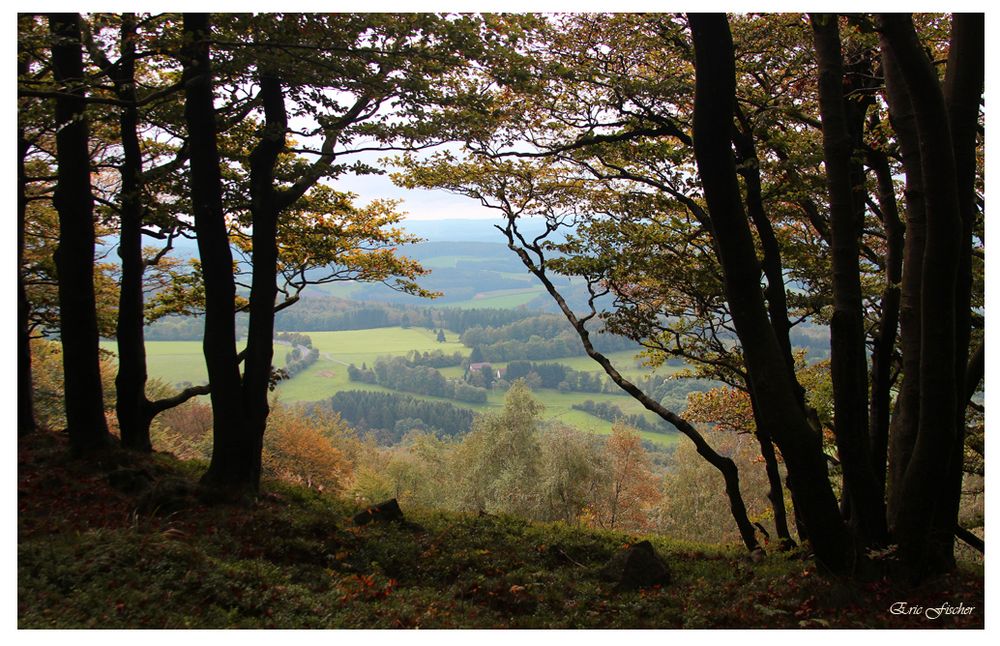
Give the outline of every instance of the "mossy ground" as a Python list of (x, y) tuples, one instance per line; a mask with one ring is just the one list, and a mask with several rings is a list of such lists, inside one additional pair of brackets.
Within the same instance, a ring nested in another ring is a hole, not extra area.
[[(111, 488), (106, 474), (123, 466), (145, 469), (155, 479), (185, 479), (193, 483), (205, 465), (181, 462), (162, 454), (138, 457), (117, 453), (89, 462), (70, 459), (63, 436), (42, 431), (18, 442), (18, 625), (22, 628), (217, 628), (221, 627), (342, 628), (617, 628), (983, 627), (983, 571), (968, 568), (909, 590), (884, 580), (861, 585), (823, 578), (802, 554), (772, 555), (756, 564), (737, 548), (726, 549), (650, 538), (673, 572), (673, 583), (662, 588), (617, 593), (596, 574), (615, 552), (640, 537), (558, 524), (535, 524), (511, 517), (477, 516), (404, 509), (409, 523), (352, 526), (353, 503), (304, 489), (267, 481), (259, 501), (242, 506), (193, 504), (171, 513), (152, 510), (140, 513), (141, 497)], [(939, 617), (892, 615), (889, 606), (899, 601), (927, 607), (974, 605), (972, 615)]]

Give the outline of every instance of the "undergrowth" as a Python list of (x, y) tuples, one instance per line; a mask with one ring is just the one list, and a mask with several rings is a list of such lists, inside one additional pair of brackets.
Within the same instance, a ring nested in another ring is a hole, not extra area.
[[(114, 452), (93, 461), (70, 460), (63, 436), (42, 431), (19, 441), (18, 622), (20, 628), (263, 628), (519, 628), (983, 627), (983, 578), (981, 568), (966, 568), (916, 589), (903, 589), (886, 580), (861, 585), (818, 576), (814, 565), (800, 553), (774, 554), (754, 563), (742, 551), (557, 524), (540, 524), (503, 516), (479, 516), (406, 509), (407, 522), (352, 526), (353, 503), (278, 482), (265, 482), (263, 495), (252, 505), (207, 505), (182, 494), (175, 505), (150, 504), (148, 486), (130, 494), (109, 485), (109, 474), (141, 471), (150, 477), (154, 489), (161, 483), (173, 483), (171, 491), (191, 491), (205, 465), (178, 461), (167, 455), (137, 456)], [(597, 573), (617, 551), (646, 537), (670, 566), (674, 580), (667, 586), (619, 593)], [(889, 609), (895, 601), (912, 607), (975, 606), (971, 615), (893, 615)]]

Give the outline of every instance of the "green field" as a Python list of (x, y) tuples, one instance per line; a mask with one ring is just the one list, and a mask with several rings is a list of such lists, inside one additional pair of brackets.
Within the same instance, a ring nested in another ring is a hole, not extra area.
[[(457, 332), (446, 331), (447, 342), (438, 343), (434, 331), (424, 328), (393, 328), (307, 333), (320, 353), (319, 359), (304, 371), (278, 385), (276, 395), (283, 402), (302, 402), (323, 400), (342, 390), (392, 391), (381, 386), (349, 381), (347, 373), (348, 364), (373, 364), (379, 356), (402, 356), (412, 350), (429, 351), (440, 350), (447, 354), (459, 352), (467, 356), (471, 350), (459, 342)], [(173, 385), (186, 383), (201, 384), (207, 380), (201, 342), (187, 341), (153, 341), (146, 344), (149, 376)], [(564, 393), (551, 389), (538, 389), (534, 395), (545, 405), (544, 419), (556, 420), (589, 432), (604, 434), (610, 433), (611, 423), (570, 407), (589, 399), (614, 403), (627, 414), (646, 412), (640, 404), (625, 394), (618, 395), (574, 392)], [(505, 393), (493, 390), (484, 405), (460, 404), (451, 400), (429, 397), (423, 399), (445, 401), (479, 412), (502, 406)], [(607, 355), (623, 372), (633, 376), (638, 373), (631, 352), (619, 352)], [(575, 357), (549, 361), (562, 363), (577, 370), (600, 372), (600, 367), (588, 357)], [(644, 438), (662, 446), (669, 446), (677, 442), (677, 434), (640, 433)], [(448, 378), (460, 378), (464, 372), (459, 366), (440, 370)], [(281, 365), (288, 346), (277, 344), (275, 348), (275, 364)], [(102, 342), (103, 347), (113, 351), (115, 347), (113, 342)], [(494, 367), (503, 368), (507, 362), (497, 362)]]
[(544, 293), (544, 289), (540, 286), (533, 287), (479, 292), (473, 298), (461, 301), (434, 303), (430, 304), (435, 306), (465, 309), (487, 308), (504, 309), (516, 308), (529, 303)]

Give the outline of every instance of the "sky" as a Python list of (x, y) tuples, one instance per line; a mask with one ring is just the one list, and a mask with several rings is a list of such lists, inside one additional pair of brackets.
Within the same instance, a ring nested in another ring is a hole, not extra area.
[[(358, 195), (357, 204), (365, 204), (374, 199), (402, 199), (403, 203), (399, 210), (406, 213), (405, 220), (467, 219), (496, 219), (496, 212), (486, 208), (471, 198), (455, 195), (442, 190), (408, 189), (395, 186), (388, 175), (356, 175), (347, 173), (331, 184), (338, 190), (352, 192)], [(374, 164), (378, 156), (373, 154), (372, 159), (365, 159)]]

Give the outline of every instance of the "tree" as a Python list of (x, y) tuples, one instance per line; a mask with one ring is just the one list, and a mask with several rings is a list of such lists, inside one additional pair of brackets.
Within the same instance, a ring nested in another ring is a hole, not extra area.
[(609, 469), (607, 456), (597, 438), (569, 427), (554, 424), (541, 433), (540, 484), (541, 494), (547, 509), (544, 517), (548, 520), (560, 520), (566, 522), (580, 522), (589, 515), (593, 518), (593, 512), (587, 509), (600, 505), (609, 486)]
[[(36, 426), (32, 393), (31, 354), (29, 328), (29, 314), (30, 308), (25, 290), (24, 277), (25, 221), (27, 214), (27, 179), (25, 162), (30, 146), (20, 112), (18, 119), (18, 191), (17, 238), (18, 260), (17, 289), (18, 308), (17, 331), (17, 359), (18, 435), (24, 435), (35, 430)], [(18, 59), (18, 76), (25, 75), (28, 70), (28, 62), (25, 54), (21, 52), (19, 46)]]
[[(153, 219), (148, 179), (161, 178), (185, 161), (187, 150), (182, 146), (175, 156), (160, 165), (144, 170), (143, 143), (147, 149), (157, 147), (141, 141), (137, 63), (149, 53), (137, 51), (137, 42), (140, 36), (135, 14), (121, 14), (118, 38), (119, 57), (113, 62), (97, 43), (89, 25), (87, 43), (91, 57), (113, 84), (113, 95), (120, 104), (118, 111), (118, 138), (121, 147), (120, 182), (117, 204), (110, 208), (117, 211), (120, 225), (117, 253), (121, 261), (119, 295), (115, 333), (118, 349), (118, 366), (116, 412), (122, 445), (128, 449), (151, 452), (150, 425), (155, 415), (192, 397), (209, 392), (206, 387), (191, 387), (171, 397), (152, 401), (146, 396), (147, 377), (143, 327), (148, 321), (162, 315), (163, 311), (150, 315), (145, 305), (146, 273), (148, 268), (163, 262), (182, 226), (176, 221), (161, 217), (156, 232), (146, 226)], [(153, 234), (166, 239), (166, 245), (148, 258), (144, 255), (143, 234)], [(179, 89), (175, 83), (147, 93), (140, 103), (169, 96)], [(186, 284), (183, 277), (175, 276), (169, 294), (185, 301), (191, 297), (176, 288)]]
[(94, 221), (88, 146), (88, 131), (84, 95), (85, 90), (79, 14), (50, 14), (49, 24), (52, 41), (52, 67), (54, 79), (61, 91), (55, 102), (56, 123), (61, 125), (56, 135), (58, 178), (53, 202), (59, 214), (59, 244), (55, 257), (59, 280), (60, 335), (63, 349), (66, 413), (71, 446), (80, 453), (108, 445), (111, 439), (105, 419), (99, 365), (98, 334), (94, 280)]
[(255, 487), (260, 475), (253, 468), (259, 459), (261, 447), (256, 437), (246, 442), (248, 419), (242, 396), (240, 375), (237, 359), (234, 317), (236, 302), (232, 257), (222, 202), (222, 185), (213, 102), (213, 82), (210, 49), (210, 22), (207, 14), (185, 14), (183, 20), (185, 46), (183, 52), (185, 99), (184, 114), (191, 148), (190, 165), (191, 200), (205, 289), (205, 329), (203, 345), (209, 379), (213, 418), (213, 441), (212, 462), (201, 480), (210, 486), (239, 496), (247, 486)]
[(660, 480), (652, 471), (652, 467), (637, 431), (620, 423), (615, 423), (605, 445), (605, 450), (608, 462), (609, 481), (605, 483), (589, 510), (595, 524), (604, 528), (631, 531), (647, 531), (652, 524), (648, 513), (661, 498)]
[(503, 409), (498, 412), (489, 411), (477, 417), (470, 432), (457, 450), (456, 467), (462, 475), (459, 487), (463, 509), (479, 510), (495, 513), (507, 513), (535, 516), (540, 502), (537, 495), (538, 488), (540, 448), (539, 439), (539, 422), (543, 406), (533, 396), (523, 381), (518, 380), (508, 389)]
[(831, 367), (835, 397), (836, 436), (844, 472), (844, 493), (851, 523), (867, 545), (883, 544), (887, 538), (884, 496), (875, 474), (870, 444), (868, 412), (868, 374), (863, 313), (860, 262), (860, 240), (864, 219), (863, 195), (858, 196), (859, 170), (852, 160), (863, 136), (863, 127), (870, 96), (849, 101), (845, 99), (843, 88), (849, 81), (843, 70), (839, 27), (837, 15), (826, 14), (811, 16), (818, 65), (820, 118), (822, 125), (824, 152), (830, 211), (834, 310), (831, 322)]
[[(959, 173), (956, 157), (974, 158), (975, 137), (965, 134), (975, 130), (982, 85), (979, 63), (983, 56), (984, 38), (981, 16), (954, 16), (951, 47), (957, 58), (948, 65), (945, 82), (956, 110), (950, 110), (937, 75), (920, 44), (910, 16), (880, 15), (879, 19), (880, 39), (884, 54), (893, 58), (908, 94), (916, 123), (927, 232), (920, 261), (920, 311), (919, 410), (916, 416), (916, 436), (900, 484), (902, 491), (893, 529), (905, 559), (917, 576), (954, 567), (953, 536), (957, 520), (958, 462), (962, 447), (966, 402), (955, 387), (964, 383), (968, 350), (967, 326), (959, 333), (957, 320), (968, 321), (971, 264), (963, 262), (972, 228), (975, 169), (966, 162)], [(975, 62), (969, 70), (956, 62), (966, 57)], [(953, 136), (953, 126), (960, 130), (958, 142)], [(960, 267), (964, 277), (959, 281)]]

